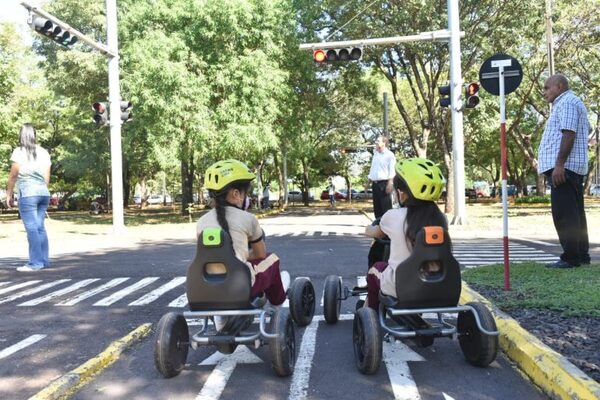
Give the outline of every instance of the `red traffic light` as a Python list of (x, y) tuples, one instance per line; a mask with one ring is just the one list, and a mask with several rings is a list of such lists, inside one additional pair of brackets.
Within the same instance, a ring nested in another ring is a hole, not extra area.
[(466, 91), (468, 96), (472, 96), (477, 95), (478, 91), (479, 91), (480, 85), (478, 82), (472, 82), (468, 84)]
[(481, 85), (477, 82), (472, 82), (467, 85), (465, 90), (466, 94), (466, 100), (465, 107), (468, 108), (473, 108), (477, 107), (480, 101), (478, 93), (480, 86)]
[(328, 59), (327, 58), (325, 51), (321, 49), (320, 49), (313, 51), (313, 57), (314, 61), (319, 63), (324, 62)]
[(106, 106), (105, 104), (100, 102), (95, 102), (97, 103), (93, 103), (93, 110), (98, 113), (104, 113), (106, 110)]

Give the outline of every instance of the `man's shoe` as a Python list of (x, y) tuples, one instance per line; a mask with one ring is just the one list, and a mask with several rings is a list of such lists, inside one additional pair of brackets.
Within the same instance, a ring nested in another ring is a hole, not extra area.
[(572, 264), (562, 260), (559, 260), (559, 261), (552, 263), (545, 264), (545, 267), (550, 268), (555, 268), (562, 269), (578, 267), (580, 265), (576, 264)]
[(36, 267), (26, 264), (26, 265), (19, 267), (16, 268), (17, 271), (22, 272), (29, 272), (38, 271), (44, 268), (42, 267)]

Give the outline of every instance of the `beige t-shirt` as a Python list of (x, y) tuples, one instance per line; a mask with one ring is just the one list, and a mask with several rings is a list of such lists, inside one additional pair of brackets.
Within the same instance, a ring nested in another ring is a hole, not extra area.
[[(244, 262), (248, 261), (249, 251), (248, 246), (249, 242), (254, 242), (258, 240), (262, 237), (263, 233), (258, 221), (255, 215), (232, 206), (227, 206), (226, 208), (226, 217), (229, 227), (229, 232), (232, 239), (235, 253), (238, 259)], [(204, 215), (198, 220), (197, 227), (197, 238), (205, 228), (216, 228), (221, 226), (217, 220), (216, 210), (214, 209)]]
[(395, 273), (398, 265), (410, 256), (411, 250), (407, 242), (405, 232), (405, 224), (407, 213), (407, 208), (389, 209), (381, 218), (380, 223), (380, 229), (389, 237), (391, 242), (390, 247), (389, 265), (383, 272), (380, 279), (380, 284), (381, 290), (385, 295), (397, 296), (395, 284)]

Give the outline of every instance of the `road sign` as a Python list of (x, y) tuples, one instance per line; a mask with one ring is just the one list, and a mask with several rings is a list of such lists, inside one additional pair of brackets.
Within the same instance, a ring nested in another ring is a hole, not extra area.
[(499, 96), (500, 94), (499, 79), (500, 69), (503, 69), (504, 75), (505, 95), (515, 91), (521, 83), (523, 75), (520, 63), (514, 58), (508, 55), (501, 53), (497, 53), (490, 57), (481, 65), (479, 73), (479, 81), (485, 90), (494, 95)]

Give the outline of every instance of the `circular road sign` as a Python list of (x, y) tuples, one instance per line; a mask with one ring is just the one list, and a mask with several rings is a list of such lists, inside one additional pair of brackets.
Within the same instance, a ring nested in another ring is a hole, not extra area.
[(479, 73), (479, 80), (484, 89), (488, 92), (499, 97), (499, 66), (504, 66), (504, 77), (505, 95), (509, 94), (515, 91), (521, 83), (523, 75), (520, 63), (514, 58), (508, 55), (501, 53), (497, 53), (485, 60), (483, 64), (481, 65)]

